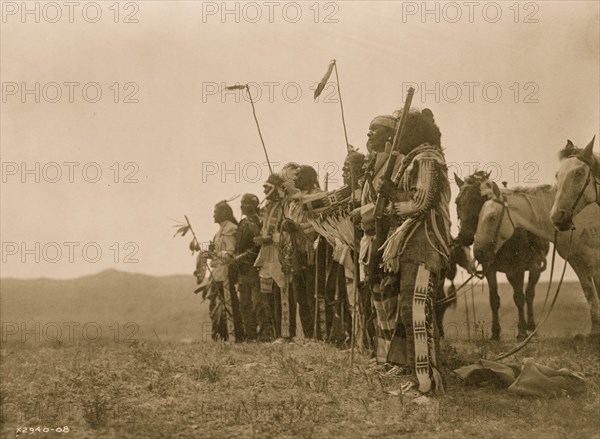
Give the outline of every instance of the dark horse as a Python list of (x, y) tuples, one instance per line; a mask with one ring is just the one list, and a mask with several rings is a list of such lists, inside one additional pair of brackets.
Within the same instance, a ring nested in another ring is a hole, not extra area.
[[(489, 286), (490, 304), (492, 311), (492, 340), (498, 340), (501, 332), (498, 312), (500, 304), (497, 282), (496, 272), (504, 272), (513, 289), (514, 293), (513, 297), (518, 310), (518, 340), (527, 337), (527, 330), (533, 330), (535, 326), (533, 304), (535, 293), (535, 287), (546, 266), (546, 259), (549, 249), (549, 242), (533, 234), (522, 229), (516, 229), (512, 238), (505, 243), (497, 253), (493, 262), (483, 268)], [(461, 245), (469, 246), (473, 244), (475, 232), (477, 228), (479, 213), (486, 198), (480, 192), (480, 184), (489, 179), (489, 174), (481, 170), (466, 178), (464, 182), (455, 174), (455, 181), (460, 189), (456, 201), (460, 231), (457, 239)], [(525, 296), (523, 291), (525, 271), (530, 271)], [(527, 320), (525, 319), (524, 310), (525, 301), (527, 305)]]

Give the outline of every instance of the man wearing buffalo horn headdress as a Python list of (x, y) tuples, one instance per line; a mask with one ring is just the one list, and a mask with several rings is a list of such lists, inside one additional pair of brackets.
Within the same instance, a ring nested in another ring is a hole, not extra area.
[(219, 224), (219, 229), (215, 235), (209, 249), (210, 253), (213, 282), (211, 286), (211, 308), (210, 312), (213, 325), (213, 339), (220, 338), (227, 341), (241, 341), (243, 337), (243, 330), (239, 313), (238, 299), (235, 287), (237, 280), (237, 271), (232, 264), (236, 246), (236, 235), (238, 222), (233, 215), (233, 211), (225, 200), (215, 205), (213, 217), (215, 223)]
[[(382, 262), (385, 273), (378, 292), (376, 306), (378, 318), (386, 325), (390, 336), (385, 362), (394, 366), (394, 371), (407, 377), (404, 390), (414, 387), (423, 394), (432, 390), (443, 391), (440, 371), (439, 338), (434, 309), (436, 290), (441, 274), (448, 264), (450, 241), (450, 219), (449, 212), (450, 190), (444, 154), (440, 145), (441, 134), (430, 109), (409, 111), (399, 146), (399, 152), (404, 155), (400, 167), (391, 180), (383, 181), (381, 190), (390, 201), (388, 208), (390, 223), (396, 226), (391, 228), (386, 241), (381, 247), (383, 251)], [(367, 205), (361, 210), (363, 222), (368, 222), (373, 205)]]

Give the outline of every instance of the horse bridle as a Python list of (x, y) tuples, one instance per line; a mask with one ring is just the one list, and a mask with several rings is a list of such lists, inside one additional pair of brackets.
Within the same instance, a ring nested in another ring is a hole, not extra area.
[(583, 186), (571, 208), (571, 215), (574, 212), (577, 205), (583, 196), (588, 186), (592, 181), (592, 175), (594, 180), (593, 183), (594, 187), (595, 199), (596, 204), (600, 205), (600, 199), (599, 195), (598, 186), (600, 183), (596, 181), (596, 176), (593, 176), (593, 165), (583, 158), (578, 156), (576, 158), (586, 165), (588, 169), (588, 172), (586, 180)]

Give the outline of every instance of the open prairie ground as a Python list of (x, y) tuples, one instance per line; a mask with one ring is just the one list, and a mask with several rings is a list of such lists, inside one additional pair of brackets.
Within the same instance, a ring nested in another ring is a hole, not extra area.
[[(349, 368), (351, 350), (298, 338), (295, 344), (213, 343), (206, 333), (206, 304), (190, 293), (194, 287), (182, 281), (173, 292), (170, 279), (163, 288), (147, 292), (150, 301), (124, 309), (115, 298), (113, 309), (104, 307), (85, 291), (69, 296), (69, 309), (39, 290), (19, 293), (18, 302), (3, 282), (1, 370), (1, 437), (144, 438), (254, 438), (271, 437), (294, 438), (364, 437), (465, 438), (600, 438), (600, 352), (598, 340), (585, 336), (590, 327), (587, 306), (577, 283), (566, 283), (555, 308), (539, 336), (506, 363), (520, 364), (525, 357), (555, 368), (565, 367), (585, 375), (588, 388), (583, 395), (545, 400), (515, 396), (500, 388), (466, 386), (451, 371), (514, 347), (516, 310), (508, 286), (501, 285), (503, 335), (501, 342), (489, 342), (487, 293), (476, 286), (472, 305), (470, 292), (468, 306), (476, 309), (467, 326), (463, 296), (454, 309), (449, 309), (445, 322), (447, 337), (443, 342), (443, 369), (447, 392), (421, 405), (398, 394), (398, 381), (385, 375), (366, 354), (355, 353), (354, 368)], [(545, 285), (539, 286), (535, 309), (540, 313), (544, 298)], [(62, 338), (56, 337), (56, 325), (62, 328)], [(189, 301), (182, 310), (176, 300)], [(94, 323), (103, 330), (101, 338), (97, 334)], [(64, 331), (72, 327), (72, 338)], [(132, 285), (137, 295), (144, 293)]]

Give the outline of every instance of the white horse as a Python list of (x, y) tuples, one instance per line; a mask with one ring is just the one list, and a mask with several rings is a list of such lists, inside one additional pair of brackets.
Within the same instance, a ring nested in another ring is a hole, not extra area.
[(583, 209), (577, 217), (573, 219), (576, 227), (573, 233), (569, 251), (570, 232), (557, 232), (557, 239), (555, 243), (555, 229), (549, 215), (556, 193), (556, 188), (548, 185), (526, 188), (504, 189), (501, 193), (496, 183), (488, 182), (482, 189), (482, 194), (488, 198), (481, 209), (474, 244), (474, 254), (479, 261), (493, 260), (495, 253), (513, 234), (515, 228), (522, 228), (554, 243), (559, 254), (567, 260), (578, 276), (585, 296), (590, 307), (593, 334), (600, 334), (600, 307), (597, 290), (600, 285), (600, 206), (592, 204)]
[(557, 191), (550, 215), (552, 221), (557, 229), (562, 231), (569, 230), (573, 224), (573, 217), (577, 215), (587, 206), (595, 203), (600, 205), (600, 157), (593, 153), (595, 136), (584, 149), (576, 148), (569, 139), (565, 148), (560, 151), (561, 165), (556, 175), (557, 183)]

